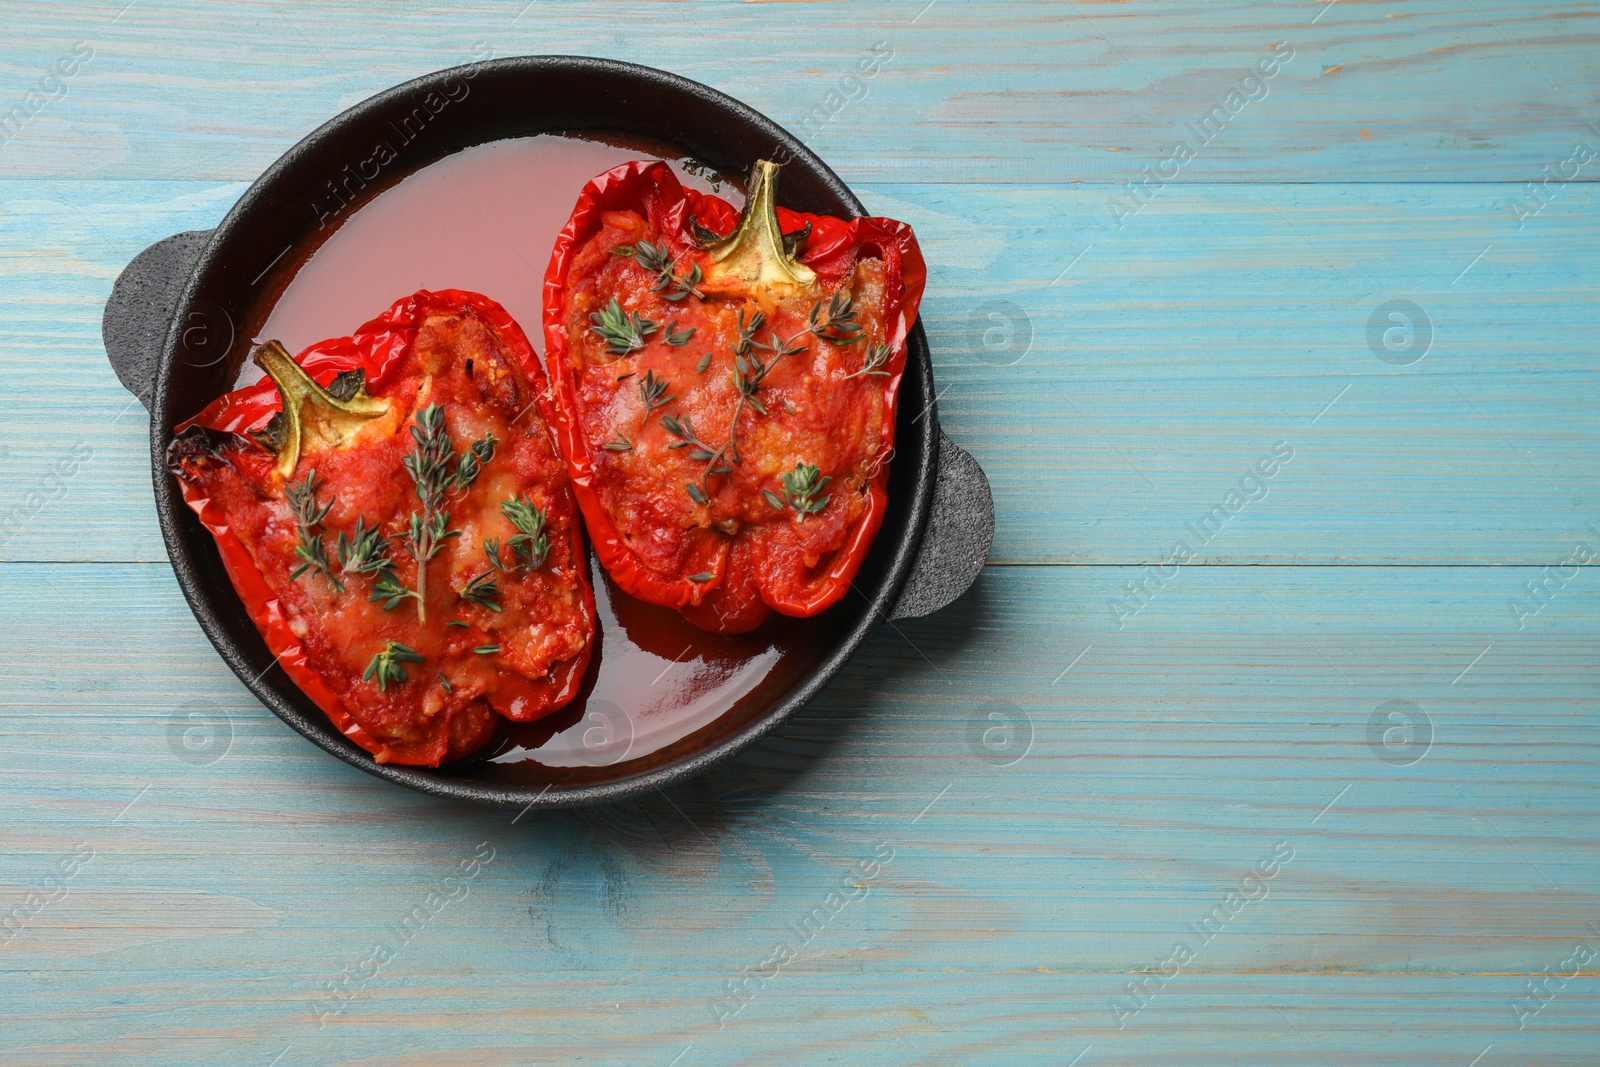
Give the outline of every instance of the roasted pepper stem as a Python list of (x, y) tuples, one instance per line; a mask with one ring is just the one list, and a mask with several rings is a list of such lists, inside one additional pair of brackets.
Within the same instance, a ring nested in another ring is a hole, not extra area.
[(341, 399), (323, 388), (293, 359), (278, 341), (272, 340), (261, 345), (252, 352), (252, 359), (271, 379), (282, 397), (282, 425), (276, 430), (277, 472), (286, 480), (293, 476), (300, 454), (318, 446), (341, 447), (367, 422), (390, 411), (390, 400), (368, 396), (363, 380), (346, 399)]
[(710, 262), (706, 275), (708, 280), (735, 278), (754, 288), (767, 289), (789, 287), (810, 291), (818, 285), (815, 273), (796, 259), (789, 251), (776, 214), (776, 180), (780, 165), (766, 160), (758, 160), (752, 169), (746, 203), (737, 227), (729, 236), (707, 247)]

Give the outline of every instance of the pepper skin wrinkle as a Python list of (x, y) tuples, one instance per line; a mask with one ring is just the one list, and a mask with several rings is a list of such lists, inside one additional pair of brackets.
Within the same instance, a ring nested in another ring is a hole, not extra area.
[(554, 248), (544, 287), (546, 359), (558, 398), (557, 434), (596, 554), (618, 585), (640, 599), (674, 608), (701, 628), (727, 633), (749, 632), (775, 611), (798, 618), (817, 614), (844, 596), (883, 520), (894, 437), (896, 400), (927, 269), (909, 226), (881, 218), (842, 219), (795, 212), (776, 206), (778, 166), (762, 160), (753, 169), (744, 213), (716, 197), (683, 188), (666, 164), (635, 161), (590, 181)]
[(384, 762), (432, 767), (462, 758), (490, 743), (502, 718), (527, 722), (558, 710), (576, 695), (593, 650), (595, 608), (565, 466), (552, 440), (547, 382), (523, 332), (498, 304), (472, 292), (420, 291), (348, 337), (315, 344), (295, 361), (271, 341), (255, 353), (270, 377), (220, 398), (179, 429), (168, 458), (187, 501), (213, 535), (247, 611), (288, 674), (346, 736)]

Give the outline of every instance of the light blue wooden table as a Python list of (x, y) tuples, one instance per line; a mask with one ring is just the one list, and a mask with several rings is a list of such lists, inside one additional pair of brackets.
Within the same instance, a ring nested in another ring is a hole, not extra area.
[[(0, 1061), (9, 1064), (558, 1064), (699, 1065), (1594, 1064), (1600, 1061), (1600, 762), (1599, 553), (1600, 294), (1600, 8), (1525, 0), (1219, 0), (1213, 3), (667, 3), (397, 4), (108, 0), (105, 4), (6, 4), (0, 57), (0, 150), (0, 908)], [(946, 430), (989, 470), (1000, 520), (990, 568), (953, 610), (876, 636), (816, 705), (747, 757), (644, 803), (513, 819), (400, 791), (326, 757), (258, 705), (212, 653), (179, 595), (153, 521), (144, 418), (103, 359), (99, 311), (121, 266), (158, 237), (213, 225), (263, 167), (329, 115), (403, 78), (492, 54), (591, 53), (662, 66), (728, 91), (802, 134), (876, 210), (914, 223), (933, 268), (925, 309)], [(867, 82), (846, 76), (871, 55), (882, 69)]]

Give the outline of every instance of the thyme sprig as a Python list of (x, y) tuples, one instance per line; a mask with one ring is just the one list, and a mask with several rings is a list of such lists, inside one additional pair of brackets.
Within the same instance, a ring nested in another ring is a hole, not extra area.
[(690, 269), (681, 275), (675, 273), (675, 259), (664, 246), (645, 240), (641, 240), (632, 245), (621, 245), (612, 250), (612, 254), (627, 258), (632, 258), (644, 269), (655, 274), (656, 278), (651, 287), (652, 291), (661, 293), (664, 299), (674, 302), (680, 301), (691, 295), (703, 300), (705, 294), (697, 287), (704, 277), (700, 265), (692, 263)]
[(866, 375), (874, 375), (887, 376), (890, 372), (883, 368), (887, 365), (892, 353), (891, 347), (886, 343), (879, 342), (871, 345), (863, 360), (861, 368), (844, 376), (845, 380)]
[[(503, 573), (515, 569), (537, 570), (547, 560), (550, 546), (545, 530), (547, 514), (525, 497), (520, 495), (503, 501), (500, 507), (502, 512), (519, 532), (502, 543), (499, 538), (486, 539), (482, 545), (493, 569)], [(502, 563), (501, 547), (511, 551), (514, 562), (510, 569)]]
[[(708, 503), (707, 480), (713, 475), (732, 472), (732, 465), (740, 462), (738, 440), (741, 417), (747, 407), (764, 416), (768, 410), (758, 394), (765, 380), (783, 358), (807, 351), (806, 337), (815, 337), (840, 345), (852, 344), (862, 339), (862, 327), (854, 316), (854, 302), (848, 294), (839, 290), (826, 302), (818, 300), (808, 312), (807, 326), (786, 339), (769, 329), (765, 342), (757, 337), (767, 325), (766, 315), (759, 310), (747, 315), (741, 308), (737, 323), (737, 338), (731, 345), (734, 357), (736, 385), (739, 395), (730, 419), (727, 441), (715, 448), (698, 437), (687, 415), (662, 417), (662, 426), (680, 440), (668, 448), (693, 447), (688, 457), (709, 464), (697, 483), (686, 483), (687, 494), (698, 506)], [(701, 360), (702, 369), (709, 360)]]
[[(808, 463), (797, 463), (793, 471), (781, 473), (781, 480), (784, 500), (798, 512), (803, 520), (806, 515), (822, 511), (830, 501), (831, 495), (819, 495), (833, 479), (828, 476), (822, 476), (818, 467)], [(769, 503), (773, 503), (774, 494), (769, 491), (764, 491)]]
[(303, 562), (291, 572), (290, 578), (295, 579), (308, 572), (320, 573), (338, 593), (344, 592), (345, 588), (332, 569), (323, 537), (323, 525), (335, 499), (331, 497), (325, 504), (318, 505), (316, 494), (322, 482), (311, 468), (302, 482), (290, 484), (284, 493), (295, 516), (298, 536), (295, 554)]
[(599, 336), (607, 344), (610, 354), (621, 357), (644, 347), (647, 338), (659, 329), (656, 323), (636, 312), (629, 313), (623, 310), (617, 298), (613, 297), (609, 303), (598, 312), (591, 314), (591, 331)]
[(457, 592), (461, 599), (484, 607), (496, 612), (503, 611), (497, 600), (502, 592), (498, 584), (496, 573), (492, 568), (473, 577)]
[(862, 327), (854, 317), (854, 302), (847, 292), (840, 290), (832, 294), (827, 311), (823, 314), (821, 301), (813, 305), (809, 315), (810, 327), (808, 332), (836, 344), (853, 344), (861, 339)]
[(657, 377), (653, 370), (648, 370), (644, 378), (639, 381), (639, 391), (645, 407), (644, 422), (648, 422), (650, 415), (657, 409), (677, 399), (676, 395), (667, 395), (667, 391), (671, 386), (671, 382)]
[[(667, 446), (670, 451), (692, 446), (695, 450), (689, 453), (689, 459), (699, 461), (709, 461), (716, 458), (718, 450), (699, 438), (693, 426), (691, 417), (686, 414), (679, 416), (663, 416), (661, 421), (664, 428), (680, 440)], [(726, 473), (732, 470), (728, 467), (718, 467), (707, 473)]]
[(376, 680), (382, 690), (386, 691), (389, 684), (409, 681), (403, 663), (421, 663), (425, 658), (409, 647), (394, 641), (388, 641), (386, 649), (374, 655), (363, 675), (364, 680)]
[(342, 570), (347, 573), (375, 576), (395, 565), (386, 555), (389, 544), (378, 526), (366, 527), (364, 516), (358, 516), (356, 524), (348, 537), (341, 531), (336, 544), (336, 554)]
[(417, 446), (403, 458), (404, 466), (410, 476), (422, 508), (410, 514), (404, 539), (408, 550), (417, 563), (416, 589), (408, 590), (395, 579), (392, 572), (387, 572), (374, 584), (373, 599), (384, 598), (386, 611), (408, 596), (417, 600), (419, 621), (426, 622), (426, 588), (427, 566), (447, 541), (460, 533), (449, 528), (450, 513), (441, 509), (450, 491), (468, 489), (492, 457), (497, 440), (492, 433), (472, 443), (464, 455), (456, 452), (446, 425), (443, 405), (436, 403), (419, 410), (410, 430)]
[(341, 532), (336, 547), (336, 553), (344, 573), (370, 576), (373, 580), (369, 595), (369, 602), (383, 602), (385, 610), (391, 610), (405, 599), (416, 595), (398, 580), (393, 560), (388, 556), (389, 543), (378, 526), (367, 527), (364, 516), (358, 516), (356, 525), (349, 538)]

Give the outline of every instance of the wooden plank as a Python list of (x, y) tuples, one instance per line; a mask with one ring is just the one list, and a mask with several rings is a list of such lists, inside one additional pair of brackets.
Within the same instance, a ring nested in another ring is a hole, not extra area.
[[(0, 1024), (7, 1063), (698, 1064), (796, 1062), (855, 1064), (1590, 1064), (1600, 1029), (1594, 958), (1600, 947), (1595, 629), (1600, 597), (1573, 544), (1600, 545), (1587, 473), (1596, 457), (1594, 164), (1534, 195), (1526, 184), (1599, 142), (1593, 5), (1371, 0), (734, 4), (328, 5), (114, 0), (31, 9), (0, 45), (0, 119), (80, 40), (95, 53), (19, 130), (0, 124), (0, 553), (0, 907), (22, 923), (0, 934)], [(144, 419), (104, 364), (98, 317), (114, 276), (139, 249), (174, 231), (211, 226), (262, 168), (336, 111), (405, 78), (487, 54), (598, 53), (670, 68), (724, 89), (799, 132), (879, 211), (913, 223), (934, 265), (925, 310), (946, 427), (990, 472), (1000, 516), (995, 563), (952, 610), (878, 631), (812, 706), (752, 751), (694, 783), (634, 802), (522, 820), (400, 791), (323, 755), (259, 706), (204, 641), (175, 586), (152, 518)], [(1433, 328), (1424, 358), (1384, 348), (1382, 304), (1412, 300)], [(1213, 111), (1277, 41), (1295, 55), (1224, 123)], [(1142, 198), (1129, 185), (1171, 157), (1178, 137), (1199, 147), (1174, 178)], [(1248, 501), (1227, 494), (1281, 440), (1295, 451)], [(1177, 940), (1196, 949), (1169, 978)]]
[[(1530, 975), (1560, 964), (1579, 942), (1598, 948), (1596, 687), (1590, 650), (1600, 594), (1574, 588), (1518, 632), (1501, 619), (1505, 589), (1530, 571), (1465, 568), (1192, 567), (1119, 632), (1102, 607), (1136, 571), (1109, 567), (994, 567), (953, 611), (879, 632), (813, 707), (751, 753), (666, 797), (526, 820), (423, 798), (362, 775), (315, 750), (253, 702), (201, 638), (164, 564), (0, 565), (0, 706), (7, 721), (0, 823), (0, 903), (17, 903), (82, 842), (94, 852), (65, 894), (6, 946), (8, 1051), (18, 1063), (143, 1062), (269, 1060), (289, 1044), (286, 1064), (394, 1059), (500, 1062), (540, 1041), (539, 1062), (564, 1062), (603, 1047), (664, 1064), (692, 1043), (694, 1062), (730, 1062), (783, 1046), (819, 1062), (1066, 1063), (1092, 1042), (1092, 1063), (1261, 1061), (1467, 1063), (1485, 1047), (1545, 1063), (1583, 1063), (1597, 1034), (1592, 979), (1569, 986), (1519, 1031), (1512, 1005)], [(1233, 891), (1255, 894), (1120, 1031), (1113, 1001)], [(758, 966), (832, 890), (865, 886), (719, 1029), (727, 982)], [(409, 940), (392, 928), (483, 842), (495, 858)], [(189, 709), (220, 716), (230, 740), (207, 765), (178, 759), (171, 731)], [(324, 986), (389, 941), (398, 956), (321, 1029)], [(1391, 700), (1414, 701), (1432, 740), (1368, 741), (1369, 718)], [(1293, 852), (1258, 892), (1243, 880), (1276, 850)], [(893, 861), (868, 878), (857, 864), (889, 848)]]
[[(1110, 219), (1108, 186), (864, 186), (871, 206), (914, 223), (934, 265), (923, 316), (933, 348), (944, 428), (979, 458), (994, 485), (1000, 521), (993, 558), (1000, 562), (1144, 562), (1164, 559), (1181, 539), (1206, 562), (1559, 563), (1600, 518), (1583, 483), (1600, 447), (1600, 392), (1591, 313), (1600, 282), (1600, 215), (1585, 188), (1569, 190), (1519, 227), (1501, 184), (1305, 186), (1192, 185), (1165, 189), (1120, 228)], [(23, 514), (0, 554), (9, 559), (162, 559), (150, 508), (144, 419), (106, 365), (98, 336), (101, 308), (117, 270), (143, 246), (174, 231), (211, 225), (241, 191), (238, 184), (0, 182), (0, 280), (9, 296), (0, 313), (0, 447), (0, 515)], [(1427, 315), (1432, 337), (1420, 362), (1397, 365), (1424, 348), (1415, 331), (1412, 350), (1391, 354), (1370, 324), (1385, 303), (1408, 299)], [(1280, 441), (1295, 455), (1217, 535), (1202, 542), (1196, 531)], [(51, 466), (84, 445), (94, 450), (63, 488), (47, 481)]]
[[(1293, 3), (1241, 0), (1195, 6), (1167, 0), (1120, 4), (895, 2), (744, 6), (721, 3), (542, 4), (521, 12), (483, 1), (451, 5), (447, 14), (343, 2), (306, 7), (141, 0), (29, 11), (29, 33), (9, 37), (0, 57), (16, 105), (78, 41), (94, 52), (0, 152), (0, 176), (251, 179), (302, 136), (349, 104), (422, 73), (492, 55), (539, 53), (598, 54), (671, 69), (729, 92), (803, 135), (853, 181), (1129, 181), (1167, 157), (1177, 138), (1192, 138), (1198, 155), (1182, 169), (1186, 180), (1532, 180), (1567, 156), (1573, 140), (1596, 140), (1590, 96), (1600, 46), (1591, 7), (1581, 4), (1528, 5), (1514, 0)], [(1293, 56), (1261, 89), (1242, 80), (1277, 44)], [(1194, 138), (1186, 128), (1224, 105), (1234, 110), (1215, 138)], [(1228, 96), (1242, 85), (1255, 100), (1230, 106)], [(852, 80), (863, 62), (874, 76)]]

